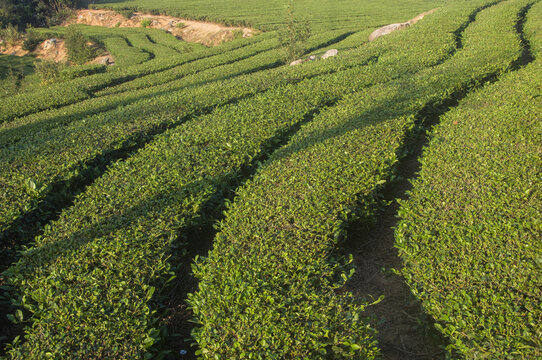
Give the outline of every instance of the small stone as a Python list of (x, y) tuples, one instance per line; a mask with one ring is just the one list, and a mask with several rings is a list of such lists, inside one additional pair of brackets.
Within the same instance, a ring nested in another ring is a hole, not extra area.
[(290, 66), (293, 66), (298, 65), (304, 62), (303, 61), (302, 59), (301, 59), (297, 59), (299, 60), (292, 61), (290, 64)]
[(43, 43), (43, 48), (46, 50), (53, 48), (56, 46), (57, 40), (56, 38), (52, 38), (47, 40)]
[(331, 49), (327, 51), (323, 54), (321, 58), (324, 59), (326, 59), (330, 57), (336, 56), (338, 54), (338, 50), (336, 49)]
[(308, 57), (309, 61), (313, 61), (316, 60), (316, 56), (314, 55), (312, 55)]

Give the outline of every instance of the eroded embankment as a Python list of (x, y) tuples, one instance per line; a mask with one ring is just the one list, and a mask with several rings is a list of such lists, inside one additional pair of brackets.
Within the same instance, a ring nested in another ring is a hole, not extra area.
[[(51, 60), (60, 63), (64, 63), (68, 62), (68, 52), (63, 39), (52, 38), (41, 42), (32, 52), (23, 48), (24, 41), (20, 40), (9, 46), (0, 46), (0, 54), (16, 56), (31, 56), (43, 60)], [(110, 53), (100, 48), (96, 57), (87, 63), (95, 64), (102, 63), (110, 66), (114, 61)], [(90, 41), (88, 45), (98, 50), (98, 45)]]
[(256, 30), (250, 28), (236, 27), (228, 27), (220, 24), (176, 18), (171, 16), (161, 15), (152, 15), (139, 12), (135, 12), (127, 17), (111, 10), (85, 10), (77, 10), (73, 17), (63, 24), (65, 26), (72, 24), (84, 24), (88, 25), (110, 27), (108, 28), (119, 27), (124, 28), (129, 27), (133, 28), (142, 27), (142, 24), (150, 28), (161, 29), (166, 31), (188, 42), (195, 42), (210, 46), (218, 45), (224, 42), (232, 40), (238, 37), (249, 37), (256, 34)]

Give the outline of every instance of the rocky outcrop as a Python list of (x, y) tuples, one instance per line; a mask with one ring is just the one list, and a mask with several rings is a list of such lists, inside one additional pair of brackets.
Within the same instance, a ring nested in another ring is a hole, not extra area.
[(327, 51), (327, 52), (320, 56), (316, 55), (310, 55), (308, 58), (304, 59), (299, 59), (291, 62), (289, 66), (293, 66), (298, 65), (305, 62), (318, 60), (321, 59), (326, 59), (330, 57), (336, 56), (338, 54), (338, 50), (336, 49), (331, 49)]
[(42, 46), (44, 50), (49, 50), (56, 47), (57, 41), (57, 39), (55, 38), (50, 38), (52, 39), (45, 40)]
[(327, 59), (327, 58), (336, 56), (338, 54), (338, 50), (336, 49), (331, 49), (325, 52), (321, 57), (321, 59)]
[(376, 30), (369, 35), (369, 41), (373, 41), (378, 38), (382, 36), (384, 36), (395, 31), (403, 29), (408, 27), (411, 25), (407, 22), (403, 23), (397, 23), (388, 25), (380, 28)]
[(437, 10), (436, 8), (420, 14), (414, 18), (406, 22), (402, 23), (396, 23), (384, 26), (376, 30), (369, 35), (369, 41), (373, 41), (382, 36), (384, 36), (398, 30), (401, 30), (407, 28), (422, 19), (427, 15), (431, 14)]

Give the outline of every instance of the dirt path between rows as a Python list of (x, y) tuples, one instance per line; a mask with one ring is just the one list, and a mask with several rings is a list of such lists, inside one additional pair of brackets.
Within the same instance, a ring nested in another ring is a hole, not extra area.
[(425, 135), (421, 134), (412, 153), (400, 162), (397, 174), (401, 179), (388, 186), (384, 194), (385, 199), (392, 202), (380, 214), (376, 224), (368, 230), (362, 223), (353, 224), (348, 233), (346, 250), (354, 255), (356, 271), (347, 284), (347, 288), (358, 299), (376, 300), (381, 296), (385, 296), (380, 303), (366, 308), (364, 315), (372, 318), (371, 324), (377, 331), (377, 339), (384, 360), (423, 360), (444, 359), (444, 347), (446, 342), (434, 327), (431, 317), (425, 313), (420, 302), (413, 296), (403, 278), (393, 273), (390, 269), (401, 269), (402, 262), (394, 245), (394, 229), (397, 224), (398, 199), (405, 199), (411, 186), (408, 180), (415, 176), (420, 167), (419, 159), (421, 155), (423, 146), (426, 142)]
[(182, 19), (174, 17), (162, 15), (152, 15), (139, 12), (135, 12), (128, 18), (114, 11), (108, 10), (85, 10), (77, 10), (73, 17), (64, 23), (63, 26), (74, 24), (82, 24), (107, 27), (111, 28), (116, 27), (142, 27), (142, 21), (146, 21), (150, 22), (149, 28), (162, 29), (188, 42), (195, 42), (203, 44), (207, 46), (214, 46), (233, 39), (238, 36), (249, 37), (257, 33), (255, 29), (239, 27), (229, 27), (214, 23)]

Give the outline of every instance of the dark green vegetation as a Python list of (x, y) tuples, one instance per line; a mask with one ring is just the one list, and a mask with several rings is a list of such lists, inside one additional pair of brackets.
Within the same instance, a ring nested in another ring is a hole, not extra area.
[(6, 55), (0, 55), (0, 98), (3, 97), (17, 94), (22, 89), (26, 87), (32, 86), (39, 81), (36, 76), (32, 76), (34, 72), (34, 66), (33, 66), (35, 59), (27, 57), (18, 57)]
[(408, 201), (402, 204), (400, 225), (397, 230), (397, 244), (407, 265), (403, 272), (416, 294), (439, 323), (438, 328), (452, 340), (450, 347), (468, 358), (504, 358), (533, 359), (542, 357), (542, 312), (540, 301), (542, 297), (542, 221), (541, 154), (542, 134), (542, 32), (542, 4), (538, 3), (529, 10), (525, 30), (536, 60), (519, 71), (504, 76), (502, 80), (470, 95), (441, 120), (441, 124), (431, 132), (431, 141), (422, 158), (422, 170)]
[[(200, 284), (187, 298), (198, 325), (192, 332), (202, 358), (296, 359), (307, 358), (375, 358), (380, 355), (376, 336), (362, 312), (372, 301), (355, 299), (343, 287), (354, 270), (342, 246), (347, 227), (354, 222), (370, 225), (378, 217), (383, 189), (394, 185), (394, 173), (420, 132), (442, 116), (424, 158), (422, 174), (405, 206), (397, 240), (406, 261), (405, 276), (451, 343), (449, 350), (469, 357), (538, 357), (540, 345), (539, 243), (540, 188), (536, 179), (540, 156), (540, 61), (532, 61), (540, 46), (540, 5), (530, 0), (488, 1), (453, 1), (409, 29), (366, 43), (371, 26), (383, 24), (340, 24), (340, 17), (321, 20), (336, 30), (322, 31), (317, 22), (303, 46), (306, 55), (339, 48), (339, 57), (285, 67), (277, 31), (210, 48), (182, 43), (165, 32), (152, 29), (111, 29), (77, 26), (78, 31), (105, 46), (115, 59), (115, 66), (87, 65), (63, 70), (60, 82), (0, 99), (0, 237), (2, 244), (2, 283), (12, 303), (9, 317), (24, 328), (19, 338), (9, 339), (8, 359), (82, 358), (118, 359), (160, 358), (168, 355), (169, 330), (164, 324), (173, 283), (186, 278), (187, 264), (193, 261), (187, 254), (214, 224), (216, 231), (208, 257), (196, 259), (192, 265)], [(408, 2), (397, 20), (387, 15), (385, 23), (405, 20), (439, 3)], [(455, 227), (470, 206), (476, 226)], [(65, 36), (67, 29), (35, 30), (48, 36)], [(480, 179), (466, 176), (468, 170), (488, 173)], [(488, 330), (481, 329), (474, 320), (482, 317)], [(473, 246), (466, 233), (485, 246)], [(230, 9), (222, 15), (237, 22)], [(316, 13), (327, 8), (311, 3)], [(467, 292), (476, 287), (477, 301)], [(498, 223), (507, 213), (511, 222)], [(262, 5), (272, 19), (281, 20)]]
[(68, 52), (68, 57), (71, 62), (81, 65), (95, 57), (95, 53), (91, 47), (86, 43), (90, 40), (81, 32), (77, 26), (72, 25), (68, 27), (65, 36), (65, 40), (66, 48)]
[(68, 7), (73, 7), (82, 4), (87, 1), (71, 0), (2, 0), (0, 3), (0, 29), (11, 23), (23, 30), (27, 25), (34, 25), (41, 26), (60, 23), (69, 13)]

